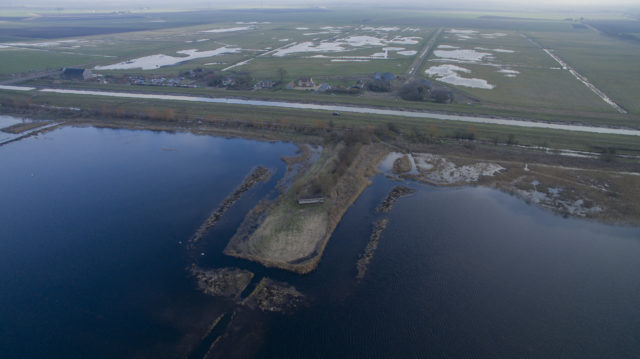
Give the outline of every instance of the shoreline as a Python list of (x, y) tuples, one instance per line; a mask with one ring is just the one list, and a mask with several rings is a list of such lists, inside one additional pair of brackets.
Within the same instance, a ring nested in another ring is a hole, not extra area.
[[(413, 152), (438, 154), (446, 158), (450, 158), (463, 164), (469, 162), (472, 157), (477, 162), (487, 161), (501, 164), (509, 169), (518, 169), (521, 173), (528, 166), (544, 173), (562, 171), (563, 182), (572, 182), (571, 177), (584, 177), (580, 174), (594, 173), (600, 177), (610, 177), (622, 176), (627, 179), (618, 185), (616, 189), (617, 197), (610, 197), (618, 204), (614, 206), (620, 209), (611, 214), (605, 209), (603, 215), (579, 216), (575, 217), (591, 219), (603, 223), (617, 225), (637, 225), (640, 221), (640, 210), (635, 209), (633, 214), (624, 210), (623, 206), (637, 207), (632, 199), (636, 197), (633, 189), (640, 193), (640, 164), (634, 159), (614, 156), (612, 160), (604, 160), (600, 158), (583, 158), (563, 156), (529, 147), (492, 145), (465, 141), (452, 141), (436, 143), (412, 143), (400, 138), (395, 140), (389, 145)], [(175, 132), (186, 132), (198, 135), (205, 135), (266, 141), (287, 141), (295, 143), (324, 143), (326, 140), (314, 133), (310, 134), (274, 130), (262, 128), (229, 128), (215, 123), (193, 124), (170, 121), (138, 120), (124, 120), (72, 119), (44, 128), (39, 128), (23, 137), (11, 140), (11, 142), (27, 137), (69, 126), (75, 127), (90, 126), (102, 128)], [(517, 196), (522, 200), (530, 202), (531, 199), (508, 186), (500, 186), (485, 178), (475, 183), (449, 184), (435, 183), (423, 178), (420, 182), (439, 186), (480, 185), (498, 189)], [(569, 213), (555, 210), (543, 204), (539, 206), (560, 215), (573, 216)], [(529, 175), (533, 173), (525, 171), (524, 175)], [(534, 188), (520, 188), (528, 191)], [(405, 179), (411, 176), (401, 175)]]
[[(454, 187), (479, 186), (494, 189), (515, 196), (520, 200), (563, 217), (591, 220), (610, 225), (640, 225), (640, 175), (636, 172), (619, 171), (600, 167), (570, 167), (533, 161), (524, 158), (520, 161), (488, 157), (480, 158), (471, 153), (416, 152), (409, 151), (416, 160), (415, 173), (399, 174), (397, 178), (419, 182), (438, 187)], [(593, 164), (600, 160), (588, 159)]]

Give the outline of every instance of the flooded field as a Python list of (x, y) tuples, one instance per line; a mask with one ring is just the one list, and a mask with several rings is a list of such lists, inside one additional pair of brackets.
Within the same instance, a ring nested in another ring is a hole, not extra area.
[(516, 50), (501, 48), (494, 48), (478, 46), (470, 47), (468, 42), (496, 46), (503, 44), (503, 38), (509, 35), (505, 33), (483, 33), (473, 30), (449, 29), (442, 38), (442, 42), (433, 53), (430, 62), (439, 63), (444, 63), (444, 65), (428, 65), (425, 74), (446, 83), (457, 86), (490, 90), (496, 88), (495, 84), (490, 83), (493, 79), (474, 78), (468, 77), (474, 73), (471, 69), (459, 66), (460, 64), (488, 66), (495, 68), (506, 77), (516, 77), (520, 72), (508, 68), (514, 66), (518, 67), (518, 64), (505, 63), (499, 55), (504, 54), (515, 54)]
[[(345, 52), (352, 51), (356, 48), (378, 48), (390, 45), (417, 45), (422, 38), (418, 37), (395, 36), (390, 38), (384, 35), (377, 36), (365, 35), (355, 35), (333, 40), (309, 41), (295, 44), (278, 50), (271, 56), (281, 57), (293, 54), (302, 53), (320, 52), (324, 55), (334, 52)], [(417, 51), (413, 50), (405, 50), (405, 48), (390, 47), (382, 48), (385, 52), (381, 54), (385, 59), (388, 58), (389, 51), (394, 51), (401, 55), (408, 56), (416, 55)], [(381, 57), (380, 53), (372, 53), (367, 57)], [(321, 33), (312, 33), (315, 35)], [(402, 53), (398, 52), (404, 50)]]
[(461, 74), (468, 74), (472, 71), (466, 68), (454, 65), (439, 65), (428, 68), (425, 72), (426, 74), (446, 83), (454, 85), (476, 88), (489, 89), (493, 89), (495, 86), (483, 79), (463, 77)]
[(203, 58), (207, 58), (224, 54), (231, 54), (240, 52), (243, 49), (231, 47), (222, 47), (217, 49), (209, 51), (199, 51), (196, 49), (181, 50), (176, 52), (177, 54), (184, 55), (179, 57), (160, 54), (142, 57), (115, 64), (102, 66), (97, 66), (93, 69), (100, 70), (113, 70), (134, 69), (139, 68), (143, 70), (150, 70), (165, 66), (170, 66), (195, 59)]

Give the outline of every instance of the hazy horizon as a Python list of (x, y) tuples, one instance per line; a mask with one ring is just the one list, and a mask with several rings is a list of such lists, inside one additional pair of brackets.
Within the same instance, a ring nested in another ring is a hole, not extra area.
[(428, 2), (407, 0), (391, 4), (383, 1), (375, 2), (363, 0), (338, 1), (334, 0), (297, 1), (289, 0), (258, 0), (236, 1), (231, 4), (225, 1), (189, 0), (178, 3), (168, 0), (105, 1), (97, 0), (54, 0), (4, 0), (0, 2), (0, 7), (21, 8), (65, 8), (82, 9), (134, 9), (143, 7), (151, 9), (156, 8), (181, 8), (185, 9), (212, 8), (264, 8), (287, 7), (348, 7), (352, 6), (383, 7), (406, 7), (444, 9), (462, 9), (476, 11), (489, 10), (493, 11), (556, 10), (564, 11), (605, 10), (620, 10), (639, 9), (640, 5), (637, 0), (616, 0), (605, 3), (597, 0), (540, 0), (533, 3), (522, 0), (509, 1), (501, 0), (484, 1), (481, 5), (474, 1), (462, 0), (454, 0), (450, 1), (438, 0)]

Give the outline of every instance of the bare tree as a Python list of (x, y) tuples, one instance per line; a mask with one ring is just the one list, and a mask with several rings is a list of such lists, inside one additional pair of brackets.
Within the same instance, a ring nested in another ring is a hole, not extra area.
[(281, 67), (277, 69), (278, 74), (280, 79), (280, 82), (283, 82), (285, 77), (286, 77), (287, 73), (287, 71), (283, 68)]

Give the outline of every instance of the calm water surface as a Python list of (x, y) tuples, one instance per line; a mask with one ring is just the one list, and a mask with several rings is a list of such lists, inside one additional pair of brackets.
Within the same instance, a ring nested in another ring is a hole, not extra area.
[[(329, 304), (312, 307), (293, 318), (281, 318), (274, 324), (261, 358), (275, 357), (284, 351), (285, 357), (438, 358), (637, 358), (640, 348), (640, 230), (601, 225), (581, 220), (564, 219), (542, 211), (506, 194), (485, 188), (437, 189), (418, 186), (419, 191), (412, 196), (399, 199), (389, 217), (390, 222), (383, 235), (376, 255), (363, 282), (344, 298), (335, 299)], [(341, 261), (352, 264), (356, 259), (345, 254), (354, 239), (367, 236), (370, 224), (376, 217), (373, 209), (394, 184), (380, 176), (347, 215), (336, 231), (316, 275), (336, 270)], [(343, 275), (354, 274), (352, 267), (342, 269)]]
[(364, 281), (355, 282), (355, 262), (367, 243), (378, 203), (396, 183), (379, 175), (342, 219), (316, 272), (300, 276), (224, 256), (220, 253), (249, 209), (265, 196), (273, 194), (275, 184), (285, 171), (279, 156), (294, 154), (296, 145), (158, 132), (83, 128), (65, 128), (0, 147), (0, 346), (3, 358), (144, 358), (181, 357), (192, 348), (212, 320), (233, 307), (228, 301), (199, 294), (183, 269), (191, 262), (181, 245), (226, 195), (234, 189), (254, 165), (262, 164), (276, 171), (271, 180), (247, 192), (206, 237), (199, 265), (212, 267), (237, 266), (290, 283), (309, 296), (310, 304), (293, 315), (264, 315), (263, 344), (256, 355), (261, 358), (318, 358), (341, 357), (382, 358), (505, 358), (524, 357), (603, 358), (638, 358), (640, 342), (640, 230), (557, 217), (497, 191), (481, 188), (440, 189), (411, 183), (419, 192), (399, 200), (389, 216), (390, 220)]
[(185, 331), (194, 329), (190, 321), (220, 307), (216, 303), (210, 309), (209, 298), (196, 292), (186, 275), (184, 251), (178, 242), (187, 240), (218, 203), (238, 185), (254, 166), (262, 164), (277, 171), (271, 182), (248, 193), (237, 205), (247, 207), (253, 202), (285, 172), (280, 156), (294, 154), (295, 145), (190, 135), (90, 128), (65, 128), (0, 147), (0, 317), (0, 346), (3, 358), (85, 358), (130, 357), (155, 351), (162, 352), (172, 345), (180, 345)]

